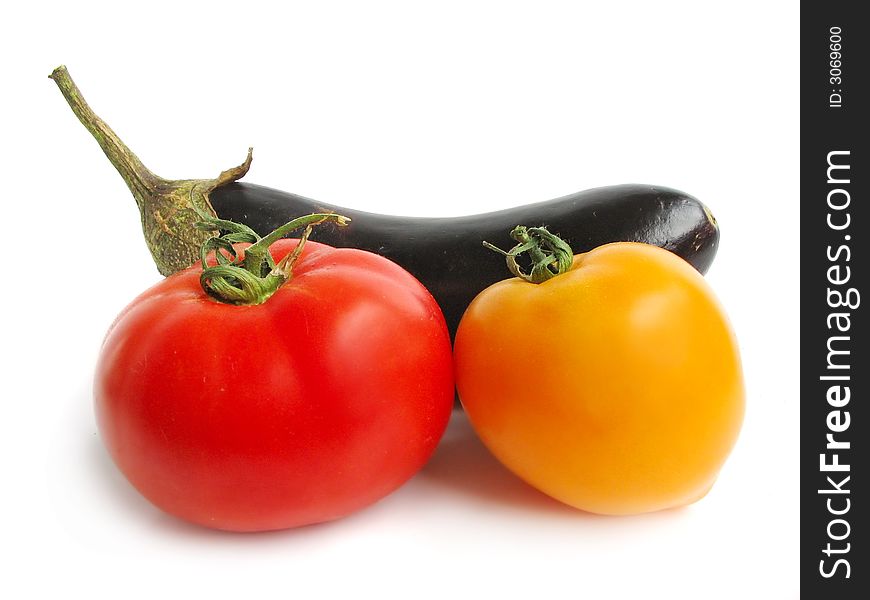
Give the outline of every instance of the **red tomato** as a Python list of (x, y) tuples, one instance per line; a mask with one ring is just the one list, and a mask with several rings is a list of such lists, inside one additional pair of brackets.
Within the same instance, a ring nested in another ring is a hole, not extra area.
[[(199, 264), (166, 279), (136, 298), (115, 321), (104, 343), (96, 372), (95, 399), (99, 431), (110, 455), (127, 478), (146, 498), (168, 513), (205, 526), (234, 531), (272, 530), (326, 521), (349, 514), (384, 497), (416, 473), (429, 458), (447, 425), (454, 397), (450, 340), (441, 311), (427, 290), (401, 267), (380, 256), (355, 249), (337, 249), (309, 241), (294, 269), (292, 278), (261, 306), (235, 306), (212, 301), (201, 289)], [(296, 246), (297, 240), (282, 240), (271, 247), (277, 261)]]

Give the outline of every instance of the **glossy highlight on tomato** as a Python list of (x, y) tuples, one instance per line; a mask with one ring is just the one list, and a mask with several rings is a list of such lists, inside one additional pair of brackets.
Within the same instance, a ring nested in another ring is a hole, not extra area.
[(724, 312), (704, 279), (685, 261), (657, 247), (635, 243), (613, 243), (576, 256), (567, 271), (537, 285), (515, 278), (494, 284), (475, 298), (463, 317), (456, 336), (454, 358), (459, 396), (476, 431), (495, 456), (518, 476), (550, 496), (582, 510), (605, 514), (635, 514), (690, 504), (704, 496), (711, 487), (738, 437), (744, 411), (743, 379), (737, 343)]
[[(280, 529), (331, 520), (359, 510), (393, 491), (418, 471), (429, 458), (444, 431), (452, 409), (454, 393), (450, 341), (442, 313), (425, 287), (399, 266), (379, 256), (355, 249), (338, 249), (308, 241), (294, 268), (292, 278), (261, 305), (237, 306), (218, 302), (206, 296), (199, 283), (199, 264), (159, 282), (124, 309), (107, 334), (98, 363), (95, 381), (95, 404), (100, 435), (117, 467), (146, 498), (169, 514), (209, 527), (237, 531)], [(270, 248), (276, 261), (295, 248), (297, 240), (281, 240)]]

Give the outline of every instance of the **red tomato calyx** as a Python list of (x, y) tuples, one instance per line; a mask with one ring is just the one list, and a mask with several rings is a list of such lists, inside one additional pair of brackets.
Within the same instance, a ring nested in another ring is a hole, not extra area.
[[(264, 303), (284, 284), (292, 278), (292, 271), (314, 226), (329, 221), (345, 227), (351, 220), (347, 217), (332, 213), (316, 213), (297, 218), (276, 229), (262, 238), (248, 226), (230, 221), (215, 218), (205, 213), (200, 213), (201, 220), (196, 226), (201, 229), (218, 231), (223, 234), (210, 238), (203, 243), (200, 254), (203, 270), (199, 280), (202, 288), (212, 299), (224, 303), (238, 305), (255, 305)], [(269, 250), (271, 245), (291, 232), (304, 227), (304, 231), (297, 246), (276, 264)], [(251, 244), (241, 256), (232, 244), (246, 241)], [(208, 257), (212, 251), (218, 264), (209, 266)]]

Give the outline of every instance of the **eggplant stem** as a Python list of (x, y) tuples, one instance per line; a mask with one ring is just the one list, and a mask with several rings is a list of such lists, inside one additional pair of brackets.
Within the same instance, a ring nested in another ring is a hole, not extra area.
[(96, 140), (109, 160), (124, 180), (135, 199), (139, 210), (146, 243), (161, 274), (168, 276), (191, 265), (199, 258), (200, 248), (213, 232), (195, 227), (202, 214), (217, 217), (208, 196), (216, 188), (238, 180), (246, 174), (252, 162), (252, 148), (248, 149), (247, 157), (242, 164), (222, 172), (217, 178), (193, 180), (168, 180), (158, 176), (148, 169), (111, 128), (90, 108), (65, 66), (59, 66), (49, 76), (57, 85), (75, 115)]

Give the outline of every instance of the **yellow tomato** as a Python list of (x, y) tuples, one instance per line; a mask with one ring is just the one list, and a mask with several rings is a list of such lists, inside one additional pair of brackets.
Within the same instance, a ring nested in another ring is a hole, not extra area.
[(454, 354), (459, 397), (475, 429), (492, 453), (518, 476), (550, 496), (582, 510), (605, 514), (636, 514), (689, 504), (707, 494), (738, 436), (744, 413), (743, 381), (737, 344), (724, 312), (703, 277), (678, 256), (657, 247), (636, 243), (612, 243), (575, 257), (571, 269), (538, 285), (516, 278), (496, 283), (479, 294), (468, 308), (457, 331)]

